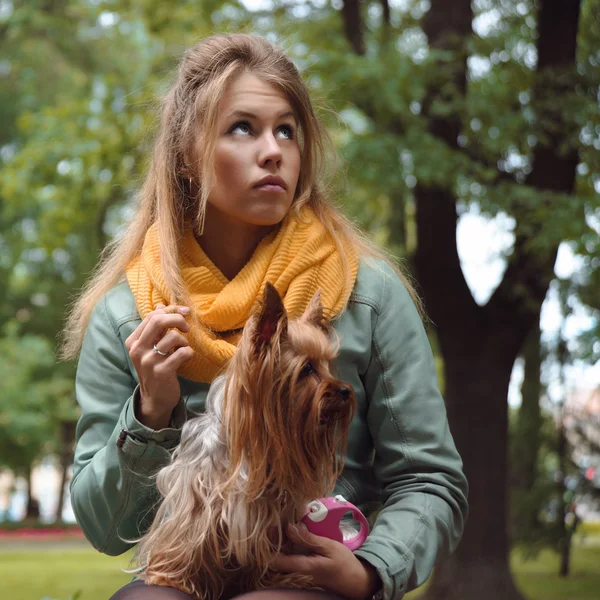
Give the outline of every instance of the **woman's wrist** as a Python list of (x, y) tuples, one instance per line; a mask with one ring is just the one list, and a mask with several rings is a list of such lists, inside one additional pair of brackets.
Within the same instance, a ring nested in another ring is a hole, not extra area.
[(136, 415), (136, 417), (139, 422), (146, 427), (155, 431), (169, 427), (170, 419), (170, 415), (163, 417), (158, 417), (154, 415), (145, 415), (141, 413)]
[(145, 402), (140, 392), (134, 396), (134, 414), (136, 419), (143, 425), (153, 430), (159, 430), (169, 427), (172, 411), (159, 414), (154, 410), (149, 409), (149, 403)]
[(367, 589), (367, 598), (371, 598), (375, 594), (382, 589), (383, 585), (378, 573), (374, 566), (362, 558), (359, 557), (359, 560), (364, 568), (368, 578)]

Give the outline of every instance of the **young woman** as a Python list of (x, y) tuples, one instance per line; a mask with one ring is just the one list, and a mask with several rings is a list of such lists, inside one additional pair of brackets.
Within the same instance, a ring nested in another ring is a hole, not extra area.
[[(279, 564), (281, 570), (308, 573), (328, 592), (288, 590), (255, 591), (238, 597), (398, 598), (427, 579), (438, 555), (452, 551), (460, 539), (467, 511), (467, 486), (449, 429), (430, 348), (420, 317), (418, 298), (397, 266), (328, 201), (321, 184), (326, 134), (314, 113), (306, 86), (287, 55), (260, 37), (237, 34), (210, 36), (184, 53), (176, 81), (164, 99), (160, 130), (135, 215), (125, 235), (114, 241), (73, 309), (65, 333), (64, 357), (79, 356), (76, 391), (81, 410), (71, 490), (74, 512), (89, 541), (101, 552), (118, 556), (132, 545), (122, 540), (138, 537), (152, 520), (156, 495), (150, 476), (168, 461), (187, 415), (202, 411), (210, 382), (233, 355), (241, 330), (268, 280), (277, 288), (291, 317), (302, 313), (317, 288), (343, 340), (336, 364), (339, 377), (354, 387), (358, 409), (351, 427), (345, 469), (337, 490), (368, 515), (380, 509), (368, 540), (354, 553), (325, 551), (315, 536), (308, 540), (316, 557), (288, 556)], [(134, 581), (117, 592), (113, 598), (189, 598), (181, 591)], [(178, 304), (177, 313), (165, 313), (167, 304)]]

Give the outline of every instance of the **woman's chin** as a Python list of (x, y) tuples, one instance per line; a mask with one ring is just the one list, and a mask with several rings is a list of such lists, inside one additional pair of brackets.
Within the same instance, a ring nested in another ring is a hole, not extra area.
[(257, 226), (266, 227), (278, 225), (283, 220), (289, 209), (289, 204), (284, 204), (279, 204), (262, 207), (258, 210), (254, 210), (250, 213), (246, 215), (244, 220), (249, 223)]

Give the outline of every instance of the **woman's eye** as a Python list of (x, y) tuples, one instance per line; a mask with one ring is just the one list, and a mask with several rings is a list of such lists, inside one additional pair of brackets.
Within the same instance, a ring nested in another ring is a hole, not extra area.
[(301, 376), (305, 377), (311, 374), (314, 370), (314, 368), (311, 362), (307, 362), (303, 367), (301, 371)]
[(245, 122), (240, 122), (235, 124), (230, 130), (230, 133), (232, 133), (238, 129), (244, 128), (248, 130), (252, 129), (249, 123), (244, 121)]
[[(252, 127), (250, 123), (246, 121), (241, 121), (232, 126), (228, 133), (234, 133), (237, 129), (242, 130), (242, 133), (249, 133), (252, 131)], [(295, 136), (295, 130), (293, 126), (289, 125), (283, 125), (278, 128), (281, 131), (285, 131), (286, 135), (284, 139), (292, 140)]]
[(295, 135), (295, 131), (293, 127), (290, 125), (284, 125), (279, 129), (286, 130), (288, 133), (287, 139), (294, 139)]

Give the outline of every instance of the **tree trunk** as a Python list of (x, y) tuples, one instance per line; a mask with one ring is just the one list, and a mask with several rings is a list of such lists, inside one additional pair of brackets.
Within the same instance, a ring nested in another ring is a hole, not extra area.
[(569, 459), (569, 442), (567, 438), (565, 423), (567, 392), (565, 369), (570, 357), (565, 331), (566, 320), (569, 310), (567, 303), (567, 289), (562, 286), (559, 292), (562, 311), (562, 320), (556, 352), (556, 357), (559, 369), (562, 392), (562, 399), (558, 406), (557, 433), (557, 448), (558, 470), (555, 476), (556, 482), (556, 491), (558, 506), (556, 520), (556, 528), (558, 536), (558, 548), (561, 558), (559, 570), (559, 577), (565, 577), (569, 575), (570, 560), (571, 538), (575, 529), (567, 526), (566, 517), (572, 510), (576, 518), (575, 510), (567, 499), (570, 493), (566, 486), (566, 481)]
[(557, 519), (556, 524), (558, 535), (558, 546), (561, 557), (561, 561), (559, 571), (559, 575), (563, 577), (567, 576), (569, 572), (569, 565), (570, 543), (568, 532), (565, 521), (567, 510), (567, 505), (565, 501), (565, 493), (566, 491), (565, 482), (567, 463), (567, 442), (564, 425), (564, 408), (561, 406), (558, 427), (558, 437), (557, 452), (559, 465), (556, 480), (556, 487), (558, 502)]
[(341, 14), (344, 27), (344, 31), (346, 38), (352, 46), (353, 51), (357, 54), (362, 56), (365, 52), (364, 42), (362, 29), (363, 25), (361, 15), (361, 5), (360, 0), (344, 0), (342, 5)]
[(434, 577), (424, 596), (428, 600), (481, 600), (523, 600), (511, 577), (508, 559), (507, 516), (507, 467), (506, 440), (508, 433), (508, 409), (506, 401), (511, 373), (511, 360), (508, 352), (503, 352), (501, 334), (489, 336), (481, 335), (477, 326), (465, 330), (463, 337), (441, 338), (446, 380), (445, 396), (453, 434), (464, 463), (465, 473), (469, 482), (470, 514), (463, 538), (455, 554), (437, 566)]
[(541, 391), (541, 333), (538, 321), (528, 336), (523, 350), (524, 376), (521, 388), (522, 401), (514, 428), (511, 451), (510, 478), (510, 488), (514, 495), (515, 504), (511, 508), (512, 516), (511, 520), (512, 540), (534, 539), (540, 525), (538, 515), (539, 511), (538, 498), (532, 492), (536, 486), (538, 471), (537, 465), (540, 447), (541, 427), (542, 420), (540, 403)]
[(570, 570), (570, 560), (571, 542), (571, 538), (567, 538), (563, 546), (561, 554), (561, 562), (559, 576), (562, 577), (568, 577)]
[(25, 476), (27, 480), (27, 498), (25, 519), (37, 520), (40, 515), (39, 506), (39, 502), (33, 497), (32, 492), (32, 465), (28, 465)]
[(521, 389), (522, 395), (522, 403), (518, 413), (517, 427), (519, 438), (515, 455), (519, 460), (516, 471), (515, 483), (521, 490), (531, 490), (536, 482), (537, 474), (537, 464), (540, 442), (541, 412), (540, 406), (541, 384), (541, 345), (540, 341), (541, 331), (538, 321), (530, 332), (526, 341), (523, 353), (524, 365), (524, 377)]
[(562, 548), (561, 557), (561, 562), (559, 574), (562, 577), (567, 577), (570, 573), (570, 564), (571, 552), (573, 537), (580, 521), (575, 511), (575, 506), (571, 504), (569, 511), (573, 518), (565, 531), (566, 535), (565, 538), (565, 542)]
[(391, 248), (393, 252), (399, 255), (401, 250), (407, 250), (407, 235), (406, 208), (404, 194), (394, 190), (390, 195), (390, 200), (392, 204), (392, 210), (388, 224), (389, 232), (388, 244)]
[(64, 506), (64, 493), (67, 480), (67, 473), (69, 468), (73, 461), (73, 448), (75, 436), (75, 429), (76, 423), (69, 421), (63, 421), (60, 426), (61, 446), (59, 455), (60, 463), (60, 477), (61, 481), (58, 493), (58, 500), (55, 518), (56, 522), (62, 521), (62, 514)]
[(70, 465), (62, 459), (62, 455), (59, 465), (60, 473), (60, 482), (58, 492), (58, 499), (57, 506), (54, 520), (56, 524), (62, 521), (62, 515), (64, 508), (64, 494), (67, 477), (68, 469)]

